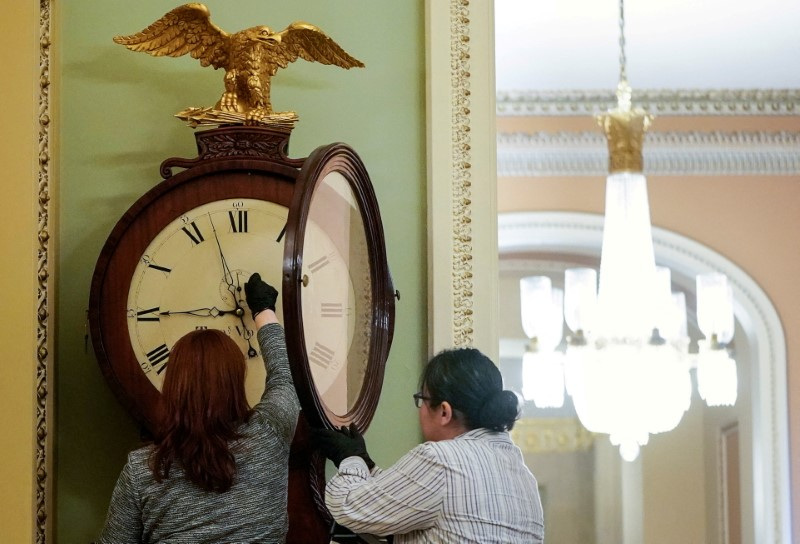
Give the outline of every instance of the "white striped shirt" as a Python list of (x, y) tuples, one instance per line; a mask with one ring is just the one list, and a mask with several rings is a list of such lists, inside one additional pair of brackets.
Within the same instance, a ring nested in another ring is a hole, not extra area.
[(492, 432), (486, 429), (475, 429), (450, 440), (423, 443), (404, 456), (393, 466), (385, 471), (375, 468), (371, 475), (361, 457), (349, 457), (341, 462), (338, 472), (326, 486), (326, 504), (337, 522), (355, 532), (382, 535), (394, 534), (394, 544), (418, 543), (457, 544), (519, 543), (534, 544), (543, 542), (543, 513), (536, 480), (524, 463), (521, 451), (512, 442), (507, 432)]

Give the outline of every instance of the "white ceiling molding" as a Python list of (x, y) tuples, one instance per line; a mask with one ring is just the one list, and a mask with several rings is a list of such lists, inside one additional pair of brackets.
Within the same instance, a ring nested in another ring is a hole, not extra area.
[[(646, 175), (800, 175), (800, 132), (654, 132), (647, 134), (643, 152)], [(594, 132), (524, 133), (499, 133), (497, 137), (497, 169), (499, 177), (590, 176), (606, 176), (608, 169), (608, 153), (605, 137), (598, 131)]]
[[(634, 89), (633, 102), (653, 114), (672, 115), (756, 115), (760, 116), (785, 115), (800, 115), (800, 89), (756, 89), (744, 90), (722, 89), (688, 90), (642, 90)], [(497, 91), (496, 110), (498, 116), (586, 116), (606, 111), (616, 105), (615, 89), (611, 88), (605, 90)]]

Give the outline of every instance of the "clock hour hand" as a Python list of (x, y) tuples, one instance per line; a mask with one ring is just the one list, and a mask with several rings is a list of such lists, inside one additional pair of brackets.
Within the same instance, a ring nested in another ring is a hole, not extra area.
[(243, 316), (239, 316), (242, 324), (242, 328), (236, 327), (237, 332), (247, 341), (248, 345), (248, 350), (247, 355), (251, 358), (256, 357), (258, 354), (257, 350), (252, 345), (250, 340), (253, 335), (253, 331), (247, 328), (245, 324)]
[(176, 311), (164, 310), (159, 312), (159, 316), (182, 315), (190, 315), (200, 317), (217, 317), (227, 315), (235, 315), (240, 316), (244, 314), (244, 311), (238, 307), (233, 310), (221, 310), (215, 307), (206, 308), (200, 308), (189, 310)]
[(250, 342), (250, 338), (254, 335), (253, 331), (247, 328), (244, 319), (244, 309), (245, 300), (240, 297), (243, 290), (241, 286), (241, 277), (239, 272), (236, 272), (236, 284), (235, 289), (238, 294), (233, 294), (236, 302), (236, 312), (240, 319), (242, 326), (241, 331), (237, 325), (237, 330), (242, 337), (248, 342), (248, 357), (255, 357), (259, 354)]

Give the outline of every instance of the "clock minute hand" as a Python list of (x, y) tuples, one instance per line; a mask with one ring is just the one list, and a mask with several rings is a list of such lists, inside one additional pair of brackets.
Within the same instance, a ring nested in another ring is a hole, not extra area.
[(168, 316), (181, 314), (184, 315), (190, 315), (200, 317), (217, 317), (227, 315), (235, 315), (240, 316), (243, 312), (240, 307), (233, 310), (221, 310), (215, 307), (208, 308), (204, 307), (190, 310), (175, 311), (165, 310), (159, 312), (159, 316)]
[[(244, 312), (237, 314), (241, 322), (243, 331), (240, 331), (241, 336), (247, 341), (248, 345), (248, 357), (252, 358), (257, 356), (258, 353), (251, 343), (251, 339), (253, 335), (253, 331), (247, 328), (244, 318)], [(241, 309), (237, 304), (237, 310)]]
[(236, 289), (234, 282), (233, 275), (228, 265), (219, 240), (216, 229), (210, 214), (209, 215), (209, 220), (218, 247), (223, 271), (224, 281), (228, 286), (228, 290), (233, 294), (235, 299)]

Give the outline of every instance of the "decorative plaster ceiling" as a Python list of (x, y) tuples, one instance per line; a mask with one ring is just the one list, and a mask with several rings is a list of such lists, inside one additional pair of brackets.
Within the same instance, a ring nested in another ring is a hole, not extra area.
[[(800, 116), (800, 0), (729, 1), (725, 0), (629, 0), (625, 4), (626, 69), (635, 104), (657, 115), (711, 115)], [(498, 116), (590, 116), (615, 106), (614, 92), (619, 78), (619, 5), (617, 0), (495, 0), (495, 62)], [(685, 132), (663, 134), (656, 142), (651, 134), (646, 148), (648, 173), (666, 175), (798, 175), (800, 168), (799, 132), (790, 128), (790, 132), (749, 132), (696, 134)], [(604, 139), (599, 134), (569, 133), (507, 134), (498, 134), (498, 173), (502, 176), (600, 175), (606, 171)]]
[[(761, 132), (712, 133), (690, 132), (654, 132), (647, 135), (647, 144), (644, 148), (644, 173), (650, 175), (800, 175), (800, 133), (794, 132), (765, 133)], [(608, 169), (608, 148), (603, 134), (598, 130), (591, 133), (497, 133), (497, 172), (500, 177), (573, 176), (606, 176)]]
[[(758, 2), (737, 0), (628, 0), (625, 4), (625, 31), (628, 80), (634, 89), (800, 89), (800, 3), (796, 0), (762, 0)], [(585, 89), (615, 89), (619, 74), (619, 13), (617, 0), (495, 0), (496, 83), (498, 91), (551, 91)]]

